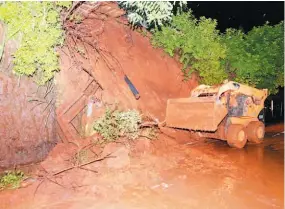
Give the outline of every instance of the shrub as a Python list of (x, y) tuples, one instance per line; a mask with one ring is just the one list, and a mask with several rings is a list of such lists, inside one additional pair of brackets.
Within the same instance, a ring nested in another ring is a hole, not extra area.
[(24, 178), (24, 173), (21, 171), (7, 171), (1, 176), (0, 174), (0, 190), (3, 189), (9, 188), (14, 189), (19, 187), (21, 182)]
[(138, 137), (139, 133), (139, 125), (141, 122), (141, 117), (138, 111), (134, 110), (123, 111), (113, 110), (112, 110), (108, 108), (103, 116), (96, 121), (95, 120), (94, 126), (94, 130), (98, 133), (103, 137), (105, 141), (109, 142), (114, 141), (120, 137), (124, 136), (130, 139), (135, 139)]

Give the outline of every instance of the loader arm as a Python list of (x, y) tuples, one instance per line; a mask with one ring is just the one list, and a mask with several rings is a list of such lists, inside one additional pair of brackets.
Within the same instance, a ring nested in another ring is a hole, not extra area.
[(231, 81), (221, 86), (218, 92), (217, 96), (217, 100), (219, 100), (220, 96), (225, 92), (229, 91), (229, 90), (233, 92), (233, 94), (237, 95), (239, 94), (248, 96), (250, 100), (249, 104), (245, 104), (246, 108), (245, 113), (244, 111), (244, 116), (253, 117), (257, 117), (260, 112), (264, 107), (264, 102), (268, 95), (268, 90), (266, 89), (258, 89), (245, 85), (235, 82)]
[(227, 83), (221, 86), (218, 92), (217, 97), (218, 98), (225, 92), (231, 90), (245, 95), (254, 98), (255, 101), (260, 101), (261, 103), (264, 102), (264, 101), (268, 95), (268, 90), (266, 89), (261, 89), (263, 90), (258, 89), (245, 85), (230, 81), (230, 82)]

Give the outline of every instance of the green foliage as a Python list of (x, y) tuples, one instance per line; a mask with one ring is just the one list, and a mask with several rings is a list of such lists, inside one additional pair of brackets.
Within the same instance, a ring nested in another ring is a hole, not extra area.
[[(186, 78), (188, 78), (193, 70), (199, 72), (203, 83), (212, 85), (223, 81), (227, 76), (225, 71), (220, 61), (225, 58), (226, 52), (226, 46), (221, 42), (221, 38), (219, 32), (216, 28), (217, 22), (209, 18), (202, 17), (198, 20), (193, 16), (191, 11), (189, 12), (180, 14), (174, 17), (170, 25), (161, 27), (161, 30), (156, 30), (153, 36), (152, 42), (155, 47), (163, 47), (166, 52), (171, 56), (174, 56), (175, 52), (179, 52), (181, 62), (184, 66), (183, 70), (185, 74)], [(188, 68), (191, 67), (191, 70)]]
[(242, 30), (228, 29), (225, 34), (220, 34), (216, 27), (218, 22), (209, 18), (201, 17), (199, 20), (194, 17), (191, 12), (180, 14), (174, 17), (171, 24), (161, 27), (161, 30), (156, 30), (153, 35), (152, 42), (154, 46), (163, 48), (170, 56), (174, 56), (175, 52), (179, 54), (181, 63), (184, 65), (183, 71), (187, 79), (193, 71), (197, 71), (202, 78), (201, 82), (210, 85), (219, 83), (228, 78), (259, 88), (268, 88), (271, 93), (276, 93), (279, 86), (284, 86), (284, 22), (271, 27), (268, 23), (263, 26), (255, 27), (246, 34)]
[(274, 26), (270, 26), (267, 22), (264, 26), (255, 27), (245, 35), (241, 30), (228, 29), (223, 36), (223, 40), (227, 47), (227, 55), (224, 63), (228, 72), (235, 75), (235, 80), (255, 86), (259, 88), (268, 88), (271, 93), (276, 93), (278, 86), (284, 86), (284, 23), (282, 22)]
[(19, 187), (21, 182), (24, 178), (24, 173), (21, 171), (7, 171), (2, 175), (0, 175), (0, 190), (9, 188), (11, 189), (15, 189)]
[(55, 72), (59, 70), (58, 55), (55, 50), (56, 47), (63, 44), (63, 31), (60, 19), (60, 11), (64, 8), (68, 8), (71, 4), (71, 2), (5, 2), (0, 5), (0, 18), (8, 27), (8, 39), (15, 39), (20, 41), (20, 46), (14, 55), (13, 64), (14, 62), (14, 72), (19, 75), (25, 75), (34, 77), (39, 84), (43, 84), (53, 78)]
[(53, 2), (55, 3), (57, 7), (68, 9), (72, 6), (72, 1), (57, 1)]
[[(123, 1), (118, 3), (120, 6), (127, 11), (128, 20), (133, 26), (137, 25), (142, 26), (146, 28), (157, 27), (167, 23), (171, 21), (173, 14), (173, 5), (178, 2), (163, 1)], [(180, 8), (188, 2), (185, 1), (178, 1), (179, 7)]]
[(134, 110), (124, 111), (122, 111), (107, 109), (104, 115), (96, 121), (95, 122), (93, 127), (95, 131), (101, 135), (104, 139), (105, 141), (109, 142), (114, 141), (119, 138), (119, 137), (124, 136), (131, 139), (136, 139), (138, 136), (139, 129), (139, 125), (141, 122), (141, 117), (138, 111)]

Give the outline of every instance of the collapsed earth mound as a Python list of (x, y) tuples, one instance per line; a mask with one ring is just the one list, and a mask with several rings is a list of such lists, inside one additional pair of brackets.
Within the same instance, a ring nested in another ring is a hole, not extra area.
[[(138, 30), (132, 30), (123, 16), (124, 12), (118, 8), (117, 3), (107, 2), (101, 2), (96, 6), (88, 4), (84, 4), (74, 13), (85, 18), (78, 24), (71, 21), (66, 24), (67, 31), (66, 46), (61, 52), (61, 71), (57, 77), (57, 84), (60, 90), (61, 104), (64, 108), (59, 107), (57, 111), (61, 112), (69, 106), (75, 105), (75, 101), (78, 101), (78, 95), (85, 94), (83, 93), (91, 79), (95, 80), (101, 88), (92, 95), (106, 104), (113, 104), (118, 103), (121, 108), (126, 109), (139, 109), (142, 113), (150, 115), (160, 121), (164, 121), (167, 99), (179, 97), (188, 97), (192, 88), (197, 86), (197, 80), (195, 76), (187, 82), (183, 82), (183, 76), (180, 63), (167, 55), (160, 49), (155, 49), (151, 44), (149, 34), (145, 32), (140, 33)], [(124, 79), (125, 74), (131, 81), (140, 94), (140, 99), (136, 100), (130, 89)], [(102, 113), (93, 105), (92, 116), (84, 123), (90, 123)], [(86, 94), (84, 105), (91, 103), (94, 97)], [(83, 106), (78, 105), (78, 111), (73, 110), (69, 118), (76, 118), (74, 112), (78, 113)]]
[[(57, 136), (59, 135), (62, 141), (70, 141), (74, 138), (79, 138), (82, 129), (85, 135), (89, 135), (92, 131), (92, 123), (105, 111), (93, 103), (98, 100), (106, 105), (116, 104), (123, 109), (139, 109), (143, 114), (148, 114), (160, 121), (164, 121), (167, 98), (188, 97), (191, 89), (197, 85), (197, 78), (182, 83), (183, 77), (180, 64), (174, 59), (165, 54), (161, 49), (156, 49), (151, 45), (149, 34), (145, 32), (141, 33), (137, 30), (132, 30), (125, 19), (123, 11), (113, 2), (102, 2), (90, 3), (86, 2), (72, 12), (80, 16), (80, 20), (66, 20), (64, 26), (67, 34), (64, 47), (59, 50), (61, 71), (57, 75), (55, 79), (55, 91), (47, 96), (50, 91), (50, 85), (40, 91), (41, 98), (47, 99), (44, 104), (33, 108), (37, 103), (33, 104), (28, 102), (32, 94), (36, 96), (37, 89), (30, 82), (23, 80), (20, 84), (20, 90), (18, 90), (17, 78), (10, 73), (5, 73), (5, 81), (0, 79), (0, 114), (1, 133), (0, 142), (0, 167), (29, 163), (41, 160), (45, 157), (49, 149), (58, 141)], [(139, 92), (140, 100), (135, 98), (125, 80), (125, 75), (129, 78)], [(5, 91), (5, 86), (15, 86), (13, 91)], [(4, 60), (11, 60), (11, 53), (4, 55)], [(4, 73), (1, 73), (0, 78), (4, 78)], [(12, 66), (6, 63), (9, 67), (8, 72)], [(8, 43), (5, 48), (10, 48)], [(56, 110), (57, 115), (52, 114)]]

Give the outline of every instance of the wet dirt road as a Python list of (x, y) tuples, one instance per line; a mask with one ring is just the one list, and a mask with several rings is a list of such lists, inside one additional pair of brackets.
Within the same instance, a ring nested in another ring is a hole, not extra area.
[[(267, 133), (263, 143), (258, 145), (254, 144), (248, 144), (245, 148), (240, 150), (234, 149), (229, 149), (226, 143), (219, 141), (208, 140), (203, 144), (197, 144), (195, 149), (202, 151), (211, 155), (219, 155), (230, 161), (233, 168), (229, 170), (227, 175), (225, 170), (220, 173), (216, 173), (209, 179), (216, 179), (212, 183), (212, 189), (215, 189), (217, 185), (223, 182), (225, 187), (223, 197), (224, 203), (219, 204), (221, 207), (228, 208), (284, 208), (284, 133), (272, 132), (271, 133)], [(216, 208), (216, 206), (208, 205), (204, 208)]]
[[(262, 144), (256, 145), (249, 144), (243, 149), (231, 149), (222, 141), (211, 140), (201, 141), (195, 144), (186, 142), (180, 143), (169, 142), (164, 148), (157, 148), (154, 153), (145, 155), (138, 158), (132, 156), (129, 168), (118, 171), (98, 170), (100, 174), (96, 175), (79, 170), (68, 172), (57, 180), (63, 187), (50, 182), (43, 183), (40, 189), (35, 193), (38, 184), (13, 191), (0, 192), (0, 209), (88, 209), (95, 208), (118, 209), (177, 209), (249, 209), (256, 208), (261, 209), (284, 208), (284, 135), (278, 128), (270, 127)], [(78, 185), (82, 184), (86, 185), (73, 190), (66, 187), (74, 184)], [(281, 127), (284, 132), (283, 123)]]
[[(151, 187), (152, 191), (147, 195), (140, 199), (140, 205), (145, 204), (144, 208), (203, 208), (216, 209), (220, 208), (241, 209), (246, 209), (257, 208), (261, 209), (284, 208), (284, 133), (279, 133), (285, 130), (282, 123), (277, 126), (269, 127), (264, 142), (258, 145), (254, 144), (249, 144), (243, 149), (235, 149), (229, 148), (225, 142), (214, 140), (208, 140), (194, 144), (188, 142), (189, 149), (185, 148), (183, 151), (186, 156), (182, 157), (173, 168), (168, 169), (161, 172), (161, 183)], [(172, 159), (172, 153), (167, 153), (168, 159)], [(134, 201), (133, 196), (128, 197)]]

